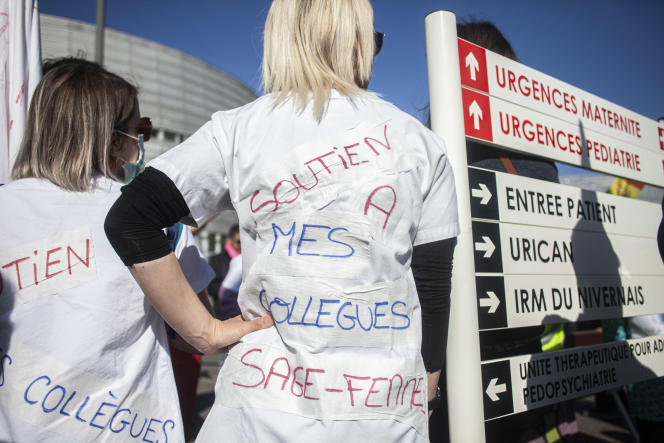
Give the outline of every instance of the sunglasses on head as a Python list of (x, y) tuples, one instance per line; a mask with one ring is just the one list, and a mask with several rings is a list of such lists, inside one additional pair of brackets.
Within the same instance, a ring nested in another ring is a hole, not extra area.
[(375, 57), (380, 51), (382, 47), (385, 34), (383, 33), (374, 31), (375, 55), (374, 53)]
[(143, 135), (144, 142), (147, 142), (150, 138), (152, 134), (152, 125), (150, 117), (141, 117), (138, 124), (137, 129), (137, 133)]

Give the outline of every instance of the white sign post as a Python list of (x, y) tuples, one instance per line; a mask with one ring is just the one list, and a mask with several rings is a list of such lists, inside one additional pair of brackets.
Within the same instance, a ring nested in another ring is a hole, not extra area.
[(468, 175), (465, 150), (465, 140), (463, 116), (459, 111), (462, 107), (461, 86), (456, 38), (456, 18), (452, 12), (433, 12), (425, 18), (426, 42), (430, 97), (432, 130), (444, 136), (448, 150), (449, 159), (454, 171), (458, 195), (458, 206), (461, 230), (454, 257), (453, 289), (449, 329), (455, 333), (450, 334), (447, 348), (448, 362), (453, 358), (454, 365), (447, 364), (448, 398), (456, 406), (449, 409), (451, 442), (485, 442), (482, 397), (482, 379), (480, 363), (478, 320), (475, 298), (470, 295), (476, 292), (473, 268), (472, 228), (470, 222), (470, 202), (466, 192), (459, 191), (468, 189)]
[(468, 166), (465, 139), (664, 187), (664, 125), (456, 37), (456, 19), (452, 12), (436, 11), (425, 18), (432, 129), (446, 140), (450, 162), (454, 170), (462, 231), (455, 251), (447, 366), (450, 436), (452, 442), (485, 442), (484, 421), (664, 375), (664, 336), (481, 362), (479, 350), (479, 330), (485, 330), (664, 313), (664, 300), (659, 293), (664, 285), (664, 266), (657, 250), (656, 234), (662, 215), (658, 205)]

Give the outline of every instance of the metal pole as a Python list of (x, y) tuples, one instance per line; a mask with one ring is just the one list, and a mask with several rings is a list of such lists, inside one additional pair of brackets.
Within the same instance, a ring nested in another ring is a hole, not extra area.
[(447, 380), (450, 441), (454, 443), (481, 443), (485, 442), (483, 399), (475, 278), (467, 162), (460, 74), (455, 15), (448, 11), (435, 11), (425, 18), (426, 45), (432, 130), (445, 139), (449, 161), (454, 171), (461, 231), (454, 257), (451, 309), (447, 350)]
[(104, 57), (104, 40), (105, 18), (105, 0), (97, 0), (96, 27), (95, 52), (95, 61), (101, 65), (103, 65)]

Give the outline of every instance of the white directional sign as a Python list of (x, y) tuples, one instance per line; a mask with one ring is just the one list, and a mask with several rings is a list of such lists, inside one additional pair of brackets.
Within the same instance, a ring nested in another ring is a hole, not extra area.
[(460, 68), (462, 85), (556, 118), (578, 126), (580, 121), (586, 129), (624, 142), (628, 145), (636, 146), (656, 152), (664, 148), (664, 144), (661, 140), (664, 126), (652, 120), (524, 65), (458, 38), (459, 60), (465, 60)]
[[(485, 441), (483, 420), (489, 420), (664, 375), (664, 336), (482, 362), (477, 330), (505, 329), (555, 323), (637, 316), (664, 312), (664, 265), (658, 251), (656, 237), (662, 214), (658, 205), (467, 166), (474, 153), (466, 151), (468, 139), (491, 146), (664, 187), (664, 125), (456, 37), (455, 14), (437, 10), (426, 17), (427, 52), (432, 129), (445, 137), (459, 197), (459, 236), (452, 281), (457, 290), (451, 308), (448, 350), (458, 357), (448, 362), (449, 398), (456, 406), (450, 412), (450, 441)], [(476, 372), (481, 364), (481, 381)]]
[(473, 221), (472, 225), (475, 256), (475, 271), (479, 273), (532, 274), (547, 275), (551, 274), (594, 275), (664, 275), (664, 265), (658, 251), (656, 241), (652, 238), (611, 234), (578, 230), (559, 229), (504, 223), (494, 223)]
[(664, 286), (664, 275), (648, 276), (549, 275), (545, 277), (532, 275), (498, 275), (494, 276), (476, 276), (476, 282), (478, 305), (479, 330), (532, 326), (546, 324), (640, 316), (664, 312), (664, 298), (661, 293)]
[(464, 106), (467, 110), (465, 115), (466, 131), (467, 135), (507, 149), (514, 150), (577, 166), (586, 168), (659, 186), (664, 186), (663, 151), (657, 151), (631, 144), (619, 139), (615, 139), (580, 124), (562, 120), (495, 97), (484, 96), (486, 100), (481, 100), (482, 94), (464, 89), (462, 94)]
[(469, 168), (469, 183), (471, 206), (471, 216), (475, 219), (485, 219), (503, 222), (608, 233), (641, 236), (655, 240), (661, 216), (661, 206), (657, 204), (569, 186), (503, 173), (474, 168)]
[(515, 357), (482, 363), (482, 373), (484, 397), (484, 412), (486, 420), (508, 415), (615, 388), (628, 384), (664, 375), (664, 336), (654, 336), (644, 338), (576, 348), (568, 350)]

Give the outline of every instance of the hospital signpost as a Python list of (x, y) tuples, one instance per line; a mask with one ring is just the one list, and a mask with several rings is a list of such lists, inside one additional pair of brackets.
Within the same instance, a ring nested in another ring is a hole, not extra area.
[(456, 37), (455, 14), (440, 10), (425, 17), (432, 129), (445, 139), (456, 182), (461, 230), (454, 259), (453, 292), (447, 372), (451, 440), (455, 442), (485, 442), (483, 422), (664, 375), (664, 335), (481, 362), (478, 331), (580, 321), (630, 317), (664, 312), (664, 300), (659, 293), (664, 284), (664, 266), (657, 250), (656, 235), (661, 218), (660, 205), (468, 166), (466, 140), (664, 187), (664, 126), (589, 93)]

